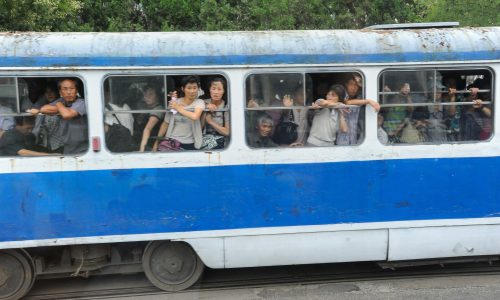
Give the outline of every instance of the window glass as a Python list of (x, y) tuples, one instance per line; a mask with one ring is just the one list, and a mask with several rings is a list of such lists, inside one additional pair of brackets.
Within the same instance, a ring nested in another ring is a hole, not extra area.
[[(363, 99), (362, 77), (360, 73), (350, 72), (328, 73), (276, 73), (254, 74), (249, 75), (246, 80), (246, 139), (249, 146), (255, 148), (314, 146), (354, 145), (358, 144), (362, 141), (364, 132), (364, 107), (348, 104), (348, 100)], [(353, 81), (354, 85), (350, 86)]]
[(486, 69), (454, 70), (426, 69), (428, 70), (390, 70), (382, 73), (379, 80), (379, 100), (382, 105), (378, 118), (378, 133), (379, 141), (384, 144), (438, 144), (454, 142), (488, 140), (493, 133), (492, 122), (493, 105), (491, 101), (492, 89), (492, 73)]
[(14, 112), (18, 112), (17, 105), (17, 93), (16, 89), (17, 85), (16, 82), (16, 78), (0, 78), (0, 113), (4, 114), (8, 112), (12, 113)]
[[(224, 77), (214, 74), (208, 75), (164, 75), (142, 76), (111, 76), (106, 79), (103, 86), (105, 106), (105, 137), (107, 149), (113, 152), (136, 152), (195, 150), (215, 150), (227, 147), (229, 140), (229, 104), (227, 96), (227, 82)], [(183, 107), (177, 110), (170, 106), (174, 102)]]
[(80, 154), (88, 151), (88, 129), (86, 105), (83, 92), (84, 88), (81, 80), (75, 77), (58, 78), (54, 77), (2, 77), (0, 81), (0, 156), (40, 156), (58, 154)]

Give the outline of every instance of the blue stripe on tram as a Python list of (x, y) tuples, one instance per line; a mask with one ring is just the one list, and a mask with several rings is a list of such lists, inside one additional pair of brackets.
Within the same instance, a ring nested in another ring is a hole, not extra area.
[(489, 158), (391, 160), (359, 162), (265, 165), (249, 165), (212, 167), (114, 170), (6, 174), (0, 174), (0, 241), (7, 241), (106, 235), (117, 235), (277, 226), (286, 226), (461, 218), (475, 218), (497, 216), (500, 211), (500, 186), (495, 178), (500, 162), (499, 157)]
[(500, 51), (478, 51), (474, 52), (435, 52), (431, 53), (415, 52), (388, 53), (378, 54), (334, 54), (312, 55), (288, 54), (264, 55), (241, 55), (199, 56), (165, 57), (167, 56), (129, 57), (95, 56), (77, 57), (45, 57), (41, 56), (25, 57), (2, 57), (0, 60), (0, 67), (53, 67), (76, 66), (93, 66), (97, 67), (112, 66), (192, 66), (215, 65), (236, 65), (259, 64), (315, 64), (338, 63), (375, 63), (408, 62), (451, 61), (466, 61), (489, 60), (496, 60), (500, 59)]

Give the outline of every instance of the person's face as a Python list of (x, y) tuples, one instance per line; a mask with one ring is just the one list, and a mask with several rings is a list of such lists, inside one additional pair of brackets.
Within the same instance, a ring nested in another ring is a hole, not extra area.
[(194, 83), (189, 83), (182, 87), (182, 91), (184, 92), (185, 98), (187, 98), (189, 100), (195, 100), (198, 96), (198, 84)]
[(384, 122), (384, 117), (380, 114), (378, 114), (377, 117), (377, 123), (380, 128), (383, 124)]
[(405, 96), (409, 95), (410, 91), (410, 85), (407, 83), (406, 83), (402, 85), (400, 89), (401, 94)]
[(435, 93), (437, 102), (438, 100), (439, 102), (442, 98), (442, 91), (440, 90), (436, 90)]
[(355, 97), (357, 94), (359, 90), (359, 87), (357, 83), (354, 79), (352, 79), (347, 82), (347, 84), (346, 89), (349, 96), (350, 97)]
[(224, 90), (223, 84), (220, 82), (213, 82), (210, 87), (210, 95), (211, 99), (215, 101), (219, 101), (221, 100), (223, 96), (225, 91)]
[(65, 80), (61, 82), (59, 91), (61, 96), (65, 101), (72, 102), (76, 100), (77, 96), (77, 90), (76, 85), (73, 81), (69, 80)]
[(333, 91), (329, 91), (326, 96), (326, 100), (333, 100), (335, 102), (339, 102), (339, 98), (337, 94)]
[(152, 89), (147, 89), (144, 94), (143, 99), (147, 106), (152, 106), (158, 103), (158, 98), (156, 92)]
[(49, 102), (51, 102), (57, 98), (57, 95), (55, 91), (51, 89), (46, 89), (45, 92), (45, 96)]
[(300, 92), (296, 92), (294, 96), (294, 100), (296, 103), (296, 104), (300, 105), (304, 105), (304, 94), (301, 90)]
[(34, 126), (34, 124), (25, 123), (25, 124), (18, 126), (18, 130), (24, 135), (29, 135), (31, 133)]
[(258, 127), (259, 135), (262, 137), (266, 137), (270, 136), (273, 127), (271, 123), (263, 122), (265, 123), (261, 123)]

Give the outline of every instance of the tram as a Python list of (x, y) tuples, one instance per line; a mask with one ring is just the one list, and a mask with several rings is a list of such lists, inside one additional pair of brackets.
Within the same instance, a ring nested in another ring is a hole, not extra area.
[[(78, 85), (78, 91), (86, 106), (88, 150), (80, 153), (35, 156), (3, 155), (0, 159), (0, 299), (19, 299), (29, 291), (36, 278), (144, 272), (155, 286), (172, 292), (190, 287), (201, 277), (204, 267), (225, 268), (364, 261), (392, 263), (450, 258), (471, 259), (500, 256), (500, 170), (500, 140), (494, 132), (499, 128), (496, 107), (500, 85), (500, 27), (483, 28), (377, 29), (351, 30), (238, 32), (98, 33), (0, 33), (0, 119), (27, 117), (29, 107), (43, 96), (40, 87), (71, 77)], [(226, 107), (220, 111), (229, 115), (230, 135), (222, 149), (164, 152), (142, 151), (113, 152), (106, 143), (107, 117), (127, 113), (135, 119), (152, 111), (167, 114), (171, 91), (179, 88), (183, 76), (199, 76), (199, 98), (208, 97), (211, 78), (224, 78)], [(331, 84), (343, 84), (355, 76), (359, 99), (372, 99), (376, 104), (361, 106), (355, 129), (355, 143), (317, 147), (304, 144), (257, 148), (249, 144), (247, 137), (255, 128), (255, 114), (302, 110), (309, 111)], [(390, 137), (397, 136), (381, 125), (380, 116), (390, 123), (389, 108), (400, 107), (403, 111), (427, 109), (423, 124), (431, 129), (429, 113), (460, 109), (465, 116), (479, 105), (470, 95), (479, 93), (486, 116), (481, 120), (481, 137), (464, 137), (465, 128), (459, 126), (460, 137), (454, 139), (445, 121), (445, 139), (403, 137), (413, 119), (405, 115), (399, 141), (381, 139), (378, 134), (383, 128)], [(139, 105), (146, 85), (157, 86), (160, 109)], [(401, 94), (400, 83), (412, 88), (403, 102), (390, 100)], [(106, 104), (123, 102), (129, 106), (120, 112), (107, 111)], [(447, 78), (454, 78), (457, 100), (452, 103)], [(295, 95), (291, 108), (280, 101), (286, 95)], [(249, 107), (248, 100), (257, 98), (258, 106)]]

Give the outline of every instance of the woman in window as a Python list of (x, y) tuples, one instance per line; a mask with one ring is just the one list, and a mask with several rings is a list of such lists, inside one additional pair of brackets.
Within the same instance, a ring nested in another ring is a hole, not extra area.
[(206, 108), (210, 111), (203, 113), (201, 120), (201, 124), (204, 131), (203, 141), (201, 149), (207, 150), (224, 148), (230, 133), (229, 116), (228, 112), (220, 111), (225, 109), (227, 105), (223, 97), (225, 93), (224, 78), (216, 77), (210, 81), (209, 89), (210, 95), (210, 99), (205, 99)]
[(337, 84), (330, 87), (325, 99), (319, 99), (312, 103), (312, 108), (316, 110), (314, 116), (309, 136), (307, 140), (307, 145), (318, 146), (334, 146), (335, 144), (337, 133), (340, 129), (341, 132), (347, 132), (348, 128), (343, 110), (338, 108), (344, 105), (340, 102), (346, 91), (342, 85)]
[[(141, 127), (144, 126), (142, 132), (142, 136), (139, 151), (143, 152), (152, 148), (154, 141), (149, 139), (152, 136), (157, 136), (160, 128), (161, 120), (163, 119), (164, 113), (162, 112), (152, 112), (148, 114), (147, 113), (146, 117), (141, 125)], [(152, 86), (148, 85), (144, 91), (143, 100), (147, 110), (162, 110), (163, 106), (160, 104), (160, 100), (158, 91)]]
[(200, 119), (205, 108), (205, 102), (197, 97), (200, 85), (198, 77), (190, 75), (183, 78), (181, 87), (184, 97), (177, 99), (175, 91), (169, 105), (171, 111), (166, 114), (159, 131), (158, 136), (167, 138), (161, 143), (156, 142), (153, 148), (154, 152), (159, 147), (159, 151), (179, 150), (193, 150), (200, 149), (202, 142), (202, 135)]

